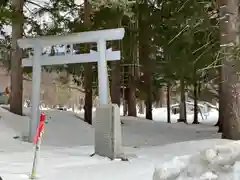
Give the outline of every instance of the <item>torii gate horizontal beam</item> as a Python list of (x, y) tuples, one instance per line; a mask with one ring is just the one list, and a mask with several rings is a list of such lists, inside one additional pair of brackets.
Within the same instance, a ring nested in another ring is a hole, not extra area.
[(124, 28), (118, 28), (116, 29), (111, 29), (95, 31), (90, 31), (77, 33), (67, 34), (69, 35), (55, 36), (49, 36), (30, 38), (23, 38), (18, 40), (18, 43), (21, 48), (31, 48), (37, 45), (38, 46), (45, 47), (54, 45), (69, 44), (89, 43), (94, 42), (98, 42), (100, 38), (106, 40), (104, 41), (121, 40), (124, 36), (125, 32)]
[[(98, 62), (99, 56), (99, 52), (98, 52), (91, 50), (90, 53), (78, 54), (73, 54), (57, 56), (41, 56), (39, 62), (40, 60), (40, 65), (44, 66), (45, 65), (50, 65), (69, 64), (83, 63), (92, 62)], [(111, 47), (110, 49), (106, 50), (106, 59), (107, 61), (111, 61), (120, 60), (120, 51), (112, 51)], [(22, 66), (25, 67), (32, 67), (33, 65), (33, 57), (29, 58), (26, 58), (22, 60)]]

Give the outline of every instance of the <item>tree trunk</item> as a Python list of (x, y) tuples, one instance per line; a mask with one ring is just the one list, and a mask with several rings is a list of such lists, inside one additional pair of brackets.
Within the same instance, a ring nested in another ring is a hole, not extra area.
[(180, 80), (180, 97), (181, 95), (180, 100), (180, 116), (178, 122), (182, 122), (187, 123), (186, 116), (186, 104), (185, 100), (186, 102), (185, 93), (185, 86), (184, 77), (182, 76)]
[(128, 92), (128, 116), (132, 116), (136, 117), (137, 116), (136, 107), (136, 103), (135, 88), (136, 90), (135, 84), (135, 80), (133, 75), (131, 74), (129, 74), (128, 87), (129, 91)]
[(224, 106), (224, 98), (222, 94), (222, 86), (223, 85), (219, 84), (219, 111), (218, 115), (219, 114), (217, 126), (219, 127), (218, 132), (221, 132), (222, 134), (223, 130), (223, 126), (224, 116), (223, 112), (225, 107)]
[(127, 114), (127, 110), (128, 112), (127, 108), (128, 104), (127, 106), (127, 102), (126, 98), (127, 100), (126, 93), (126, 89), (125, 84), (123, 84), (122, 93), (122, 98), (123, 112), (123, 116), (126, 116)]
[(111, 99), (113, 104), (118, 104), (116, 105), (120, 106), (120, 99), (121, 95), (120, 91), (121, 87), (121, 80), (120, 65), (120, 61), (115, 61), (111, 62), (112, 73), (110, 74), (112, 74), (111, 89)]
[[(129, 101), (128, 114), (129, 116), (133, 116), (135, 117), (137, 116), (137, 112), (136, 107), (137, 106), (136, 101), (136, 83), (138, 75), (136, 70), (137, 54), (138, 49), (137, 44), (138, 43), (132, 43), (137, 41), (137, 40), (134, 34), (135, 33), (131, 33), (131, 37), (130, 39), (132, 48), (130, 48), (131, 65), (132, 63), (133, 65), (129, 67), (129, 73), (128, 77), (129, 77), (128, 83), (129, 91), (129, 96), (128, 103)], [(137, 28), (134, 26), (136, 26), (135, 24), (131, 24), (132, 28)]]
[(124, 116), (127, 116), (128, 110), (128, 105), (126, 100), (124, 100), (123, 113)]
[(139, 103), (139, 112), (140, 114), (144, 114), (144, 106), (145, 108), (144, 104), (145, 104), (143, 100), (140, 100)]
[(198, 117), (198, 111), (199, 113), (198, 104), (198, 83), (196, 80), (194, 83), (194, 119), (193, 124), (199, 124)]
[[(117, 104), (120, 108), (121, 100), (121, 65), (121, 61), (112, 61), (111, 64), (112, 73), (111, 90), (111, 99), (113, 104)], [(113, 50), (119, 50), (121, 49), (121, 45), (120, 41), (116, 41), (118, 42), (113, 42)], [(122, 20), (121, 18), (115, 21), (118, 21), (118, 25), (116, 26), (121, 27), (122, 25)]]
[(197, 79), (197, 71), (195, 66), (194, 65), (193, 72), (193, 76), (194, 84), (193, 82), (194, 94), (193, 92), (194, 98), (193, 96), (194, 100), (194, 117), (193, 124), (199, 124), (198, 117), (198, 113), (200, 109), (198, 107), (198, 96), (199, 98), (198, 89), (199, 83)]
[(171, 89), (170, 84), (168, 81), (167, 86), (167, 122), (170, 123), (171, 123), (171, 109), (170, 94), (170, 87)]
[(147, 99), (145, 100), (146, 110), (146, 119), (152, 120), (153, 116), (152, 118), (152, 79), (151, 75), (146, 75), (146, 79), (148, 79), (147, 81), (149, 82), (145, 84), (148, 84), (147, 95)]
[[(85, 97), (84, 114), (84, 119), (86, 123), (92, 124), (92, 77), (93, 79), (92, 73), (93, 75), (92, 68), (92, 63), (85, 63), (84, 66), (84, 79)], [(84, 0), (84, 22), (87, 28), (88, 26), (88, 29), (91, 25), (90, 12), (91, 14), (91, 7), (88, 1), (89, 0)]]
[(236, 48), (239, 45), (238, 40), (238, 34), (239, 22), (238, 24), (239, 13), (238, 9), (239, 5), (239, 0), (219, 0), (218, 3), (220, 10), (220, 23), (221, 41), (222, 65), (222, 90), (223, 102), (224, 100), (223, 115), (224, 118), (223, 123), (223, 130), (222, 137), (228, 139), (239, 140), (240, 138), (240, 92), (239, 73), (238, 63), (239, 59), (236, 54)]
[(22, 65), (21, 60), (22, 62), (22, 51), (19, 47), (17, 43), (18, 39), (22, 38), (23, 32), (23, 25), (24, 21), (23, 12), (23, 8), (25, 1), (23, 0), (12, 0), (12, 7), (14, 11), (14, 16), (12, 20), (12, 48), (11, 69), (11, 83), (10, 104), (10, 111), (15, 114), (22, 115), (22, 111), (23, 97), (22, 99), (23, 88)]
[(139, 3), (139, 58), (143, 68), (142, 67), (143, 76), (144, 88), (146, 95), (145, 103), (146, 107), (146, 119), (152, 120), (152, 72), (152, 63), (150, 59), (149, 58), (150, 51), (149, 46), (149, 42), (150, 40), (149, 35), (150, 31), (148, 22), (147, 20), (149, 16), (148, 2), (149, 1), (145, 0)]
[[(128, 49), (129, 55), (129, 61), (131, 65), (129, 66), (128, 67), (128, 115), (136, 117), (137, 116), (136, 105), (136, 83), (138, 75), (137, 76), (136, 66), (138, 49), (136, 41), (137, 41), (137, 37), (135, 33), (131, 32), (129, 34), (129, 51)], [(129, 22), (129, 25), (130, 29), (136, 29), (137, 31), (137, 20), (136, 16), (134, 16), (135, 20), (135, 24), (134, 22)]]
[(136, 111), (136, 97), (135, 93), (136, 87), (135, 77), (133, 75), (133, 69), (132, 67), (128, 67), (128, 72), (127, 85), (125, 93), (126, 98), (127, 112), (128, 116), (132, 116), (136, 117), (137, 112)]
[(222, 132), (222, 127), (224, 118), (223, 116), (224, 100), (223, 96), (222, 95), (222, 85), (221, 70), (221, 65), (218, 69), (218, 91), (219, 99), (219, 103), (218, 112), (219, 110), (218, 117), (219, 115), (217, 123), (215, 126), (218, 126), (219, 130), (218, 128), (218, 132)]
[(165, 96), (164, 91), (164, 87), (161, 87), (157, 89), (156, 100), (156, 108), (160, 108), (164, 106), (165, 104), (165, 99), (164, 94)]

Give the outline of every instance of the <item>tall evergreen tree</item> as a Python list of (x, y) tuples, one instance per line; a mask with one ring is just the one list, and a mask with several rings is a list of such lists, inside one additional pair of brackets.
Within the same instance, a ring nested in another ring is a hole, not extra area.
[(21, 65), (22, 57), (22, 51), (19, 47), (17, 41), (18, 39), (22, 38), (23, 33), (24, 17), (23, 12), (23, 8), (25, 1), (26, 0), (12, 0), (13, 17), (12, 18), (12, 47), (11, 68), (11, 84), (10, 105), (10, 111), (16, 114), (22, 115), (22, 103), (23, 105), (22, 96), (23, 84), (22, 69)]
[(239, 59), (238, 55), (239, 37), (239, 0), (233, 0), (231, 1), (227, 0), (218, 0), (219, 9), (220, 13), (220, 22), (221, 44), (222, 68), (222, 83), (221, 96), (224, 97), (224, 107), (223, 114), (224, 118), (223, 123), (223, 138), (238, 140), (240, 139), (240, 96), (239, 91), (240, 93), (239, 72)]

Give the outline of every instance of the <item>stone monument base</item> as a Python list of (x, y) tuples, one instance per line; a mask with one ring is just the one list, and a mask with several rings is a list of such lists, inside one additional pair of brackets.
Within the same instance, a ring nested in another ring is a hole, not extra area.
[(96, 120), (94, 125), (95, 129), (95, 154), (98, 155), (110, 158), (110, 159), (123, 158), (122, 139), (122, 134), (120, 116), (120, 110), (117, 104), (108, 104), (106, 105), (100, 105), (100, 106), (96, 108)]

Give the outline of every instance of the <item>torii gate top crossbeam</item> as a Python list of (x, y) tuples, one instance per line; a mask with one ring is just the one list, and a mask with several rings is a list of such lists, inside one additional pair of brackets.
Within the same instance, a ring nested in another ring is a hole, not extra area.
[(125, 32), (124, 28), (118, 28), (116, 29), (111, 29), (95, 31), (91, 31), (76, 33), (66, 35), (58, 36), (50, 36), (31, 38), (23, 38), (18, 40), (18, 43), (21, 48), (31, 48), (37, 45), (38, 46), (43, 47), (50, 46), (58, 44), (65, 44), (84, 43), (97, 42), (101, 39), (102, 40), (108, 41), (115, 40), (119, 40), (123, 38), (125, 33)]

